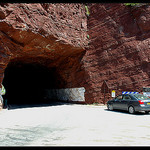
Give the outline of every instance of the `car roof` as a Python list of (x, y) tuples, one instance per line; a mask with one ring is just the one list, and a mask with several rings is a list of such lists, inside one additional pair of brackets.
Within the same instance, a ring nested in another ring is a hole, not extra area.
[(121, 94), (124, 95), (130, 95), (131, 97), (135, 97), (139, 95), (143, 95), (141, 94)]

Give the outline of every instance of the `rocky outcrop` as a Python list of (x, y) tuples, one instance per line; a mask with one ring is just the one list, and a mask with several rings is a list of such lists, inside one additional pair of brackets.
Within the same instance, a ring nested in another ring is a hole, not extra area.
[[(53, 4), (49, 3), (1, 3), (0, 6), (0, 83), (3, 81), (6, 68), (13, 66), (24, 66), (24, 64), (32, 64), (45, 66), (51, 70), (52, 77), (51, 82), (54, 82), (52, 89), (85, 88), (85, 103), (91, 103), (95, 102), (104, 103), (110, 98), (111, 90), (115, 90), (118, 95), (123, 91), (142, 91), (142, 86), (150, 86), (150, 37), (149, 17), (150, 13), (150, 5), (143, 5), (139, 7), (134, 7), (126, 6), (122, 3), (89, 3), (87, 7), (90, 13), (88, 17), (86, 13), (85, 4), (77, 3), (70, 4), (58, 3)], [(107, 90), (107, 93), (105, 90), (105, 85)]]
[[(71, 82), (70, 86), (74, 87), (78, 85), (80, 81), (76, 81), (75, 78), (77, 70), (81, 70), (80, 67), (83, 63), (76, 63), (81, 60), (85, 50), (84, 48), (88, 45), (87, 36), (87, 24), (85, 12), (83, 4), (46, 4), (34, 3), (30, 4), (22, 3), (6, 4), (1, 2), (0, 7), (0, 57), (0, 83), (3, 81), (5, 68), (7, 67), (8, 63), (14, 64), (19, 62), (22, 63), (35, 63), (43, 65), (49, 68), (57, 68), (57, 76), (60, 76), (57, 80), (58, 84), (58, 88), (62, 86), (64, 87), (69, 85), (69, 80)], [(70, 75), (68, 78), (68, 74)]]
[[(121, 94), (122, 91), (142, 91), (142, 86), (150, 86), (150, 37), (149, 19), (150, 10), (149, 12), (150, 6), (147, 5), (136, 8), (117, 3), (118, 4), (110, 4), (89, 4), (90, 11), (90, 15), (88, 21), (88, 26), (90, 38), (90, 47), (86, 53), (85, 60), (87, 63), (85, 67), (87, 67), (89, 72), (90, 78), (89, 82), (91, 85), (91, 93), (87, 94), (92, 97), (90, 98), (94, 97), (94, 101), (102, 103), (104, 98), (104, 95), (101, 89), (103, 82), (106, 81), (110, 90), (115, 90), (117, 94)], [(110, 93), (105, 96), (109, 95), (110, 100)], [(93, 95), (90, 94), (93, 93)]]

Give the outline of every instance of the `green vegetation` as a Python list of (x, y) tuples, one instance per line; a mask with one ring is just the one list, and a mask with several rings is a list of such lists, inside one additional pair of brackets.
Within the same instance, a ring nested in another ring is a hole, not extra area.
[(87, 6), (85, 6), (87, 16), (88, 15), (89, 17), (90, 13)]
[(98, 105), (99, 103), (98, 102), (94, 102), (93, 105)]
[(127, 6), (136, 6), (142, 3), (123, 3)]

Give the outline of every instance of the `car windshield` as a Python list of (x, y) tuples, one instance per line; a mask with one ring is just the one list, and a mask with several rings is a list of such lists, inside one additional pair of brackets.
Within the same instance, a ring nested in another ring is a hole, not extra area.
[(139, 99), (141, 100), (145, 100), (149, 99), (150, 101), (150, 98), (141, 94), (135, 94), (134, 96)]

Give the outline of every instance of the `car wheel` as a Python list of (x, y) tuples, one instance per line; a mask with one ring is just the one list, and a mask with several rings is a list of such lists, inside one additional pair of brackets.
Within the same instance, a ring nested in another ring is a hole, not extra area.
[(113, 106), (109, 104), (107, 104), (108, 111), (109, 110), (113, 110)]
[(129, 106), (128, 111), (130, 114), (134, 114), (135, 112), (135, 110), (133, 106)]

